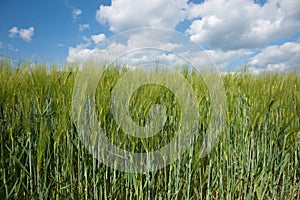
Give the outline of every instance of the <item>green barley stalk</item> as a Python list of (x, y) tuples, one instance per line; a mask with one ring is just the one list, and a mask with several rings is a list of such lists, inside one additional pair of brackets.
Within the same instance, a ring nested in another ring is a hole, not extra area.
[[(300, 91), (300, 76), (296, 73), (268, 73), (255, 76), (244, 72), (237, 74), (228, 74), (221, 77), (226, 91), (226, 124), (223, 129), (219, 142), (207, 157), (200, 158), (202, 134), (208, 129), (210, 99), (205, 83), (200, 74), (192, 73), (184, 69), (182, 73), (193, 87), (199, 102), (200, 124), (193, 146), (177, 161), (158, 171), (141, 174), (133, 174), (121, 172), (106, 166), (94, 158), (85, 148), (79, 137), (72, 115), (72, 94), (78, 66), (59, 69), (54, 65), (49, 68), (43, 64), (32, 66), (29, 62), (16, 67), (6, 60), (0, 60), (0, 194), (3, 199), (201, 199), (300, 199)], [(105, 71), (98, 84), (95, 99), (99, 124), (107, 133), (107, 137), (119, 147), (132, 152), (147, 152), (155, 150), (167, 144), (176, 133), (180, 119), (180, 106), (170, 91), (164, 87), (151, 84), (139, 88), (132, 96), (129, 102), (132, 120), (141, 125), (145, 125), (150, 119), (148, 113), (150, 107), (155, 104), (166, 105), (168, 117), (162, 130), (152, 138), (141, 139), (126, 135), (115, 122), (110, 111), (110, 99), (111, 91), (122, 76), (129, 69), (112, 66)]]

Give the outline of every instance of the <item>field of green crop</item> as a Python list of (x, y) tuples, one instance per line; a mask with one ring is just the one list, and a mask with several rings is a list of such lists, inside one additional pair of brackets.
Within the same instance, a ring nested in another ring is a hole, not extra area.
[[(0, 66), (0, 199), (152, 199), (296, 199), (300, 199), (300, 75), (295, 73), (279, 74), (263, 74), (256, 76), (246, 73), (222, 75), (222, 78), (227, 96), (225, 122), (219, 141), (207, 157), (200, 158), (201, 134), (208, 130), (210, 101), (205, 83), (199, 74), (191, 73), (185, 70), (181, 72), (191, 84), (199, 100), (200, 124), (198, 131), (199, 137), (191, 147), (180, 159), (168, 166), (155, 172), (141, 173), (125, 173), (106, 166), (93, 157), (86, 149), (79, 138), (72, 114), (72, 98), (74, 82), (78, 69), (67, 67), (63, 70), (59, 70), (53, 65), (50, 70), (43, 64), (32, 67), (27, 62), (17, 68), (6, 61), (1, 60)], [(129, 103), (133, 120), (143, 126), (147, 121), (147, 109), (154, 104), (166, 105), (168, 117), (162, 130), (152, 138), (146, 139), (125, 135), (115, 122), (110, 110), (110, 92), (126, 70), (114, 67), (108, 69), (100, 79), (95, 98), (99, 123), (107, 132), (107, 137), (120, 147), (132, 152), (146, 152), (157, 149), (168, 143), (177, 131), (180, 114), (180, 106), (174, 95), (168, 89), (158, 85), (147, 85), (140, 88), (134, 93)]]

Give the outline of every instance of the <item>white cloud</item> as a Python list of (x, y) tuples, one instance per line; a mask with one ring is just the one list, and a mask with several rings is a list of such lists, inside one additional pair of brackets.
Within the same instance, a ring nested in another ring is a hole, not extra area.
[(31, 27), (27, 29), (20, 29), (16, 27), (12, 27), (9, 31), (9, 37), (13, 38), (15, 37), (19, 37), (24, 40), (24, 41), (29, 42), (32, 40), (32, 36), (34, 35), (34, 27)]
[(188, 19), (194, 20), (186, 32), (191, 35), (191, 40), (209, 45), (212, 48), (228, 49), (251, 48), (258, 48), (263, 46), (267, 43), (290, 36), (300, 31), (300, 14), (299, 9), (300, 5), (300, 1), (296, 0), (276, 0), (268, 1), (262, 6), (256, 4), (251, 0), (208, 0), (201, 4), (191, 4), (188, 13)]
[(161, 27), (173, 29), (185, 16), (185, 12), (184, 9), (188, 8), (187, 0), (127, 0), (114, 0), (111, 6), (105, 6), (101, 5), (98, 10), (96, 16), (97, 21), (103, 24), (108, 24), (111, 31), (116, 32), (124, 30), (133, 28), (148, 27)]
[(105, 51), (98, 49), (89, 49), (88, 50), (87, 45), (81, 44), (79, 45), (77, 45), (74, 49), (73, 47), (69, 47), (68, 52), (69, 50), (68, 56), (66, 60), (70, 63), (77, 62), (83, 62), (90, 58), (96, 58), (100, 56), (98, 55), (102, 55), (105, 54)]
[(102, 41), (106, 39), (106, 38), (105, 34), (101, 34), (103, 33), (96, 35), (92, 35), (91, 37), (95, 44), (96, 43), (97, 44)]
[(79, 27), (79, 31), (82, 32), (87, 29), (90, 29), (90, 25), (88, 24), (80, 24)]
[[(205, 51), (199, 47), (195, 49), (188, 49), (194, 47), (190, 46), (188, 36), (185, 41), (182, 34), (168, 31), (164, 29), (151, 29), (138, 29), (130, 34), (124, 33), (108, 39), (107, 46), (98, 46), (99, 49), (90, 48), (92, 44), (89, 38), (84, 38), (86, 45), (79, 45), (75, 48), (71, 47), (69, 49), (69, 55), (67, 59), (68, 62), (81, 61), (81, 62), (92, 56), (96, 57), (109, 62), (116, 58), (118, 59), (118, 63), (133, 65), (140, 63), (156, 62), (158, 61), (162, 64), (173, 66), (178, 66), (187, 65), (186, 61), (189, 61), (196, 66), (201, 67), (205, 66), (210, 67), (215, 63), (219, 69), (221, 69), (231, 64), (231, 60), (236, 60), (243, 56), (252, 54), (252, 51), (243, 49), (230, 51), (212, 50)], [(99, 34), (91, 37), (95, 44), (97, 41), (97, 35), (101, 40), (106, 36)]]
[[(300, 42), (289, 42), (279, 45), (267, 46), (268, 44), (286, 40), (290, 37), (300, 33), (300, 13), (298, 8), (300, 7), (300, 1), (296, 0), (268, 0), (264, 5), (260, 5), (251, 0), (207, 0), (200, 4), (193, 4), (186, 0), (114, 0), (111, 6), (100, 6), (96, 14), (96, 20), (102, 24), (107, 24), (111, 32), (118, 32), (132, 28), (153, 27), (159, 27), (173, 29), (183, 20), (189, 20), (191, 24), (185, 33), (189, 35), (191, 41), (197, 42), (211, 49), (206, 51), (217, 66), (221, 69), (230, 66), (235, 67), (235, 63), (248, 64), (253, 72), (258, 72), (263, 65), (267, 71), (277, 70), (282, 71), (295, 67), (300, 61), (299, 54)], [(181, 64), (176, 54), (156, 51), (150, 51), (144, 52), (140, 51), (141, 47), (151, 47), (151, 46), (178, 53), (177, 50), (184, 46), (180, 41), (168, 41), (168, 36), (159, 33), (151, 32), (144, 32), (141, 34), (133, 34), (122, 42), (115, 42), (104, 48), (100, 47), (100, 42), (107, 38), (103, 34), (93, 35), (89, 38), (83, 38), (87, 44), (69, 48), (68, 62), (78, 60), (84, 60), (91, 56), (104, 56), (106, 60), (111, 55), (126, 55), (122, 61), (132, 63), (145, 62), (157, 59), (171, 63)], [(203, 65), (211, 64), (211, 60), (207, 58), (205, 51), (194, 52), (186, 51), (179, 54), (195, 64)], [(95, 43), (99, 49), (91, 48)], [(255, 53), (261, 51), (258, 55)]]
[(1, 41), (0, 44), (0, 48), (3, 48), (3, 45)]
[(72, 12), (72, 16), (74, 20), (78, 20), (76, 19), (82, 14), (82, 10), (75, 8), (73, 8)]
[(287, 42), (281, 45), (275, 45), (269, 46), (265, 48), (258, 54), (252, 58), (251, 59), (249, 63), (248, 63), (250, 67), (250, 71), (256, 72), (257, 73), (263, 71), (282, 71), (280, 72), (286, 71), (292, 69), (300, 68), (300, 40), (296, 41), (298, 42)]
[[(196, 67), (200, 69), (207, 69), (211, 70), (212, 67), (214, 67), (221, 71), (228, 70), (235, 70), (231, 67), (236, 67), (234, 62), (235, 62), (244, 58), (245, 56), (250, 57), (253, 53), (253, 51), (245, 49), (241, 49), (237, 50), (224, 51), (220, 50), (205, 50), (193, 52), (187, 51), (179, 54), (183, 57)], [(180, 66), (180, 62), (175, 64), (179, 64)], [(245, 64), (247, 63), (242, 63)]]
[(105, 6), (101, 5), (97, 11), (96, 18), (100, 23), (108, 25), (111, 31), (116, 32), (139, 27), (160, 27), (174, 29), (179, 22), (186, 19), (190, 20), (191, 24), (186, 33), (190, 35), (191, 40), (205, 45), (214, 48), (229, 50), (251, 48), (261, 48), (266, 44), (287, 37), (291, 36), (300, 31), (300, 14), (299, 10), (300, 4), (300, 0), (277, 0), (267, 1), (264, 5), (260, 5), (251, 0), (207, 0), (200, 4), (196, 4), (190, 3), (186, 0), (147, 0), (143, 1), (137, 0), (115, 0), (111, 6)]
[(24, 40), (28, 42), (30, 42), (32, 39), (32, 37), (34, 33), (34, 27), (30, 27), (29, 29), (21, 29), (19, 32), (20, 37)]
[[(219, 50), (208, 50), (206, 51), (211, 58), (214, 63), (216, 64), (218, 69), (223, 69), (227, 67), (231, 68), (230, 67), (234, 64), (231, 63), (241, 59), (242, 57), (249, 56), (254, 53), (253, 52), (253, 51), (245, 49), (239, 49), (237, 50), (229, 50), (225, 51)], [(198, 57), (194, 58), (197, 59)]]
[(9, 31), (9, 37), (13, 38), (17, 36), (19, 31), (17, 27), (12, 27)]

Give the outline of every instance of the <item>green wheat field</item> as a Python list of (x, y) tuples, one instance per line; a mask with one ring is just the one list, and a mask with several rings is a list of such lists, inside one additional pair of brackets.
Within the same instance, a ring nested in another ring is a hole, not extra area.
[[(221, 78), (224, 84), (226, 95), (226, 104), (225, 123), (218, 143), (206, 157), (201, 158), (201, 135), (206, 132), (209, 122), (210, 99), (205, 83), (200, 75), (184, 69), (180, 72), (188, 81), (197, 95), (200, 116), (200, 120), (194, 145), (179, 159), (168, 166), (155, 172), (137, 173), (126, 173), (106, 166), (93, 157), (85, 148), (78, 135), (72, 112), (72, 98), (74, 82), (79, 67), (66, 67), (62, 70), (55, 66), (49, 67), (43, 64), (38, 64), (33, 67), (29, 62), (15, 67), (7, 60), (0, 60), (0, 199), (7, 199), (150, 199), (300, 199), (300, 75), (295, 72), (285, 73), (265, 73), (258, 75), (252, 75), (246, 72), (222, 75)], [(148, 139), (129, 136), (119, 128), (110, 112), (110, 97), (112, 89), (128, 68), (110, 67), (105, 72), (99, 82), (95, 98), (98, 120), (100, 125), (114, 144), (130, 152), (146, 152), (155, 150), (167, 144), (176, 134), (180, 117), (180, 106), (174, 95), (166, 87), (150, 84), (139, 88), (132, 96), (129, 102), (131, 118), (143, 127), (150, 120), (146, 112), (154, 104), (161, 104), (166, 107), (167, 117), (163, 129), (156, 135)]]

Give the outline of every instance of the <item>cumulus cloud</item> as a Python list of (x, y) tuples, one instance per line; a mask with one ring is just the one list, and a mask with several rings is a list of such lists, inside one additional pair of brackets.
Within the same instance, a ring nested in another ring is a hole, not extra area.
[(87, 29), (90, 29), (90, 25), (88, 24), (80, 24), (79, 27), (79, 31), (82, 32)]
[[(103, 62), (110, 61), (108, 62), (116, 61), (117, 58), (117, 64), (125, 64), (129, 66), (134, 66), (138, 65), (142, 63), (154, 63), (154, 64), (158, 61), (160, 64), (168, 66), (185, 66), (190, 63), (197, 67), (201, 69), (210, 69), (214, 66), (222, 71), (226, 67), (230, 65), (232, 60), (235, 60), (242, 56), (251, 54), (253, 52), (246, 50), (237, 50), (229, 51), (213, 50), (193, 52), (185, 51), (187, 52), (174, 52), (163, 49), (167, 51), (160, 51), (159, 48), (157, 50), (153, 49), (146, 49), (134, 48), (124, 44), (118, 43), (112, 43), (106, 49), (91, 48), (87, 46), (82, 44), (75, 47), (69, 47), (69, 54), (67, 58), (67, 62), (79, 62), (81, 63), (85, 61), (90, 58), (95, 58)], [(161, 47), (165, 46), (172, 49), (181, 45), (175, 44), (170, 43), (168, 44), (161, 44)]]
[[(230, 50), (226, 51), (218, 50), (207, 50), (204, 52), (208, 54), (208, 55), (216, 65), (218, 69), (222, 70), (227, 67), (228, 68), (232, 67), (233, 63), (242, 59), (245, 57), (249, 57), (254, 53), (252, 50), (244, 49), (239, 49), (237, 50)], [(194, 57), (190, 59), (194, 59), (196, 60), (200, 57)]]
[[(245, 55), (249, 55), (252, 51), (245, 50), (229, 51), (225, 52), (220, 50), (212, 50), (206, 51), (200, 48), (194, 49), (188, 49), (184, 46), (192, 44), (183, 44), (179, 42), (189, 42), (188, 36), (184, 41), (183, 35), (179, 36), (176, 32), (171, 33), (163, 29), (148, 29), (146, 30), (140, 29), (131, 34), (124, 34), (120, 37), (113, 38), (109, 38), (108, 46), (99, 46), (99, 49), (91, 48), (92, 44), (90, 42), (89, 38), (85, 38), (86, 44), (79, 45), (69, 48), (69, 55), (67, 59), (68, 62), (82, 62), (91, 57), (97, 58), (100, 60), (110, 62), (117, 58), (119, 63), (131, 65), (131, 66), (142, 63), (155, 63), (157, 62), (171, 66), (182, 66), (188, 64), (187, 61), (198, 67), (212, 67), (213, 62), (221, 69), (230, 64), (230, 60), (233, 60)], [(100, 34), (98, 35), (94, 35), (90, 38), (96, 43), (98, 38), (102, 39), (106, 36)]]
[(281, 45), (275, 45), (269, 46), (265, 48), (258, 54), (252, 58), (251, 58), (249, 63), (248, 63), (250, 67), (250, 71), (252, 71), (256, 73), (263, 71), (278, 71), (282, 72), (287, 70), (299, 68), (300, 60), (300, 40), (296, 41), (298, 42), (287, 42)]
[(9, 31), (9, 37), (13, 38), (17, 36), (19, 32), (18, 28), (16, 27), (12, 27)]
[(180, 21), (184, 19), (185, 15), (185, 9), (188, 7), (187, 0), (142, 0), (144, 1), (136, 0), (114, 0), (111, 6), (105, 6), (101, 5), (98, 10), (96, 16), (97, 21), (103, 24), (108, 24), (111, 31), (116, 32), (128, 29), (142, 27), (161, 27), (173, 29)]
[(78, 17), (82, 14), (82, 10), (75, 8), (73, 8), (72, 13), (73, 20), (77, 20)]
[(189, 28), (186, 32), (190, 35), (191, 40), (205, 44), (206, 44), (212, 48), (228, 49), (251, 48), (259, 48), (267, 43), (290, 36), (300, 31), (300, 14), (299, 9), (300, 5), (300, 1), (294, 0), (277, 0), (267, 1), (264, 5), (260, 5), (251, 0), (208, 0), (201, 4), (191, 4), (187, 16), (192, 22)]
[[(245, 55), (249, 56), (254, 53), (250, 50), (243, 49), (227, 51), (217, 50), (206, 50), (197, 45), (193, 45), (189, 40), (189, 38), (183, 39), (184, 36), (176, 32), (171, 32), (164, 29), (153, 29), (149, 28), (147, 29), (138, 29), (131, 32), (131, 34), (124, 33), (108, 39), (107, 46), (98, 46), (99, 49), (90, 48), (92, 45), (89, 38), (85, 38), (86, 43), (87, 44), (69, 48), (69, 55), (67, 59), (68, 62), (80, 61), (81, 62), (92, 56), (101, 59), (99, 60), (110, 62), (117, 58), (119, 63), (134, 65), (142, 63), (155, 63), (159, 60), (159, 63), (171, 66), (181, 66), (185, 65), (189, 62), (198, 67), (213, 67), (215, 62), (217, 68), (222, 69), (231, 64), (231, 62), (237, 60)], [(99, 34), (91, 37), (95, 44), (97, 41), (97, 35), (101, 40), (106, 36)]]
[(105, 34), (101, 34), (103, 33), (96, 35), (92, 35), (91, 37), (94, 43), (98, 44), (99, 43), (105, 39), (106, 39), (106, 38)]
[(251, 48), (258, 48), (262, 47), (267, 43), (275, 41), (282, 38), (291, 36), (300, 31), (300, 13), (298, 9), (300, 6), (300, 1), (296, 0), (276, 0), (268, 1), (263, 5), (256, 3), (252, 0), (208, 0), (198, 4), (191, 3), (186, 0), (181, 1), (177, 0), (147, 0), (143, 1), (135, 0), (115, 0), (111, 6), (105, 6), (101, 5), (97, 11), (96, 18), (100, 23), (108, 25), (110, 30), (114, 32), (118, 32), (123, 30), (140, 27), (161, 27), (174, 29), (178, 23), (184, 20), (190, 20), (191, 24), (185, 33), (189, 34), (192, 41), (199, 42), (211, 48), (217, 48), (225, 50), (229, 50)]
[(9, 37), (13, 38), (18, 37), (19, 37), (24, 40), (24, 41), (29, 42), (32, 40), (32, 36), (34, 35), (34, 27), (31, 27), (27, 29), (20, 29), (16, 27), (12, 27), (9, 31)]
[[(153, 28), (152, 31), (137, 30), (134, 34), (127, 35), (125, 34), (121, 37), (109, 38), (109, 42), (104, 44), (100, 44), (100, 42), (107, 38), (104, 34), (92, 35), (91, 38), (92, 39), (84, 37), (85, 44), (78, 45), (75, 47), (69, 47), (69, 54), (67, 58), (67, 62), (83, 61), (92, 56), (100, 59), (100, 58), (104, 61), (112, 61), (112, 59), (121, 55), (126, 55), (117, 59), (123, 63), (130, 64), (137, 63), (141, 61), (149, 61), (157, 59), (162, 52), (162, 51), (158, 49), (162, 49), (166, 51), (170, 51), (174, 49), (179, 47), (181, 45), (172, 42), (162, 41), (163, 38), (168, 39), (160, 33), (157, 33)], [(157, 47), (158, 50), (139, 50), (144, 47)], [(91, 39), (95, 44), (99, 44), (98, 48), (90, 48), (94, 45), (91, 43)]]
[[(258, 71), (262, 65), (269, 71), (275, 70), (282, 71), (295, 67), (300, 62), (299, 55), (299, 41), (295, 42), (287, 42), (281, 45), (266, 46), (269, 44), (275, 44), (279, 41), (288, 40), (291, 36), (295, 36), (300, 33), (300, 13), (298, 8), (300, 7), (300, 1), (296, 0), (277, 0), (267, 1), (263, 4), (259, 4), (252, 0), (207, 0), (202, 3), (196, 4), (186, 0), (114, 0), (111, 6), (107, 6), (101, 5), (96, 13), (96, 18), (99, 23), (107, 25), (112, 32), (117, 32), (133, 28), (152, 27), (159, 27), (173, 29), (182, 21), (186, 20), (191, 23), (185, 31), (191, 41), (199, 43), (207, 47), (210, 50), (197, 52), (189, 51), (180, 52), (180, 55), (196, 64), (211, 64), (211, 60), (207, 58), (206, 52), (221, 70), (233, 64), (233, 63), (248, 64), (253, 72)], [(167, 41), (168, 35), (152, 32), (144, 32), (141, 34), (134, 34), (128, 37), (126, 41), (113, 43), (108, 47), (104, 48), (100, 47), (100, 42), (107, 38), (103, 34), (93, 35), (89, 38), (85, 38), (87, 44), (69, 48), (69, 53), (67, 61), (83, 60), (91, 56), (103, 56), (110, 59), (110, 55), (119, 55), (135, 49), (135, 52), (127, 53), (124, 62), (146, 62), (157, 59), (171, 63), (180, 64), (178, 57), (174, 54), (163, 52), (142, 52), (138, 50), (141, 47), (149, 47), (154, 46), (169, 51), (175, 51), (186, 44), (180, 44), (180, 41)], [(91, 48), (96, 44), (99, 49)]]
[(92, 57), (97, 57), (100, 53), (101, 55), (101, 50), (97, 49), (87, 49), (85, 45), (79, 44), (81, 45), (77, 45), (74, 49), (73, 47), (69, 47), (69, 54), (66, 60), (70, 63), (77, 62), (82, 62)]

